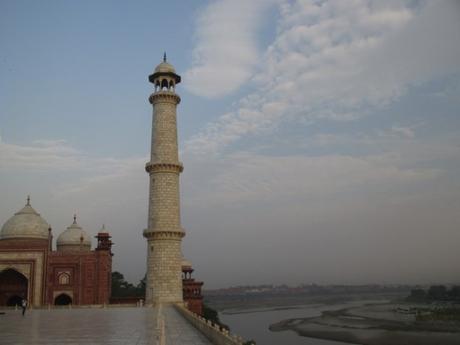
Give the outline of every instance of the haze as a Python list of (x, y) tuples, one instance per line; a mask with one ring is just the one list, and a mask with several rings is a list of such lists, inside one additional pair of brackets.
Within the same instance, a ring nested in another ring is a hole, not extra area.
[(0, 1), (0, 220), (2, 224), (24, 205), (28, 193), (35, 209), (51, 224), (55, 238), (71, 223), (74, 212), (83, 228), (94, 236), (103, 223), (113, 236), (114, 267), (135, 283), (144, 275), (146, 242), (142, 236), (147, 220), (148, 177), (144, 170), (150, 150), (151, 105), (146, 100), (153, 89), (147, 78), (166, 50), (169, 60), (184, 79), (177, 89), (182, 99), (178, 109), (181, 156), (185, 169), (181, 176), (182, 222), (187, 234), (183, 242), (183, 255), (194, 264), (195, 275), (209, 288), (243, 284), (358, 283), (459, 283), (460, 203), (460, 3), (456, 1), (257, 1), (223, 0), (186, 2), (32, 1)]

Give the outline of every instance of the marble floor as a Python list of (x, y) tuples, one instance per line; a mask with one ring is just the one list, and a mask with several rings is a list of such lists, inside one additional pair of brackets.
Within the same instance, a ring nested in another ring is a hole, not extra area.
[(20, 310), (2, 310), (5, 314), (0, 314), (0, 345), (6, 345), (56, 345), (84, 344), (145, 345), (162, 345), (160, 334), (161, 325), (164, 324), (164, 345), (202, 345), (211, 343), (172, 307), (163, 307), (161, 308), (117, 308), (95, 309), (84, 308), (41, 310), (28, 310), (23, 318)]

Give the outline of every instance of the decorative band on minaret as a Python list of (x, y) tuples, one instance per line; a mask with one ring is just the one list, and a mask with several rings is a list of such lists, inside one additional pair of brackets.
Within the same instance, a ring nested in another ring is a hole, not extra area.
[(182, 267), (181, 241), (185, 234), (180, 222), (180, 208), (179, 175), (183, 170), (182, 164), (179, 160), (178, 153), (176, 107), (180, 102), (180, 98), (175, 92), (176, 85), (181, 81), (181, 77), (177, 75), (173, 66), (167, 62), (165, 53), (163, 61), (155, 69), (154, 73), (149, 76), (149, 81), (154, 84), (154, 91), (149, 98), (153, 108), (151, 148), (151, 159), (146, 165), (146, 170), (150, 175), (148, 225), (143, 234), (148, 243), (146, 299), (146, 304), (171, 303), (183, 302), (182, 281)]

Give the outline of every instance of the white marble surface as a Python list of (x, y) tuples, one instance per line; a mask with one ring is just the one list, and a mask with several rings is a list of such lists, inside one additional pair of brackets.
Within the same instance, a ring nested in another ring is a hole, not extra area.
[[(6, 313), (0, 316), (0, 345), (30, 345), (61, 344), (65, 345), (76, 344), (108, 344), (153, 345), (160, 344), (158, 327), (161, 322), (157, 322), (159, 313), (157, 308), (118, 308), (96, 309), (83, 308), (75, 309), (28, 310), (23, 318), (20, 310), (1, 310)], [(165, 345), (192, 345), (211, 344), (206, 338), (187, 321), (172, 307), (163, 307), (161, 311), (164, 320), (165, 330)]]

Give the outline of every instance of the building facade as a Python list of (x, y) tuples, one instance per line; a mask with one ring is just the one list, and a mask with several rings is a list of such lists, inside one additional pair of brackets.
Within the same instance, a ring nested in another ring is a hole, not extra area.
[(0, 233), (0, 306), (18, 305), (24, 297), (31, 306), (37, 307), (45, 305), (63, 305), (72, 304), (77, 305), (109, 303), (111, 283), (112, 256), (111, 249), (112, 244), (109, 233), (103, 227), (97, 235), (97, 246), (95, 250), (91, 250), (91, 238), (78, 224), (75, 216), (72, 224), (58, 236), (56, 244), (57, 249), (53, 251), (53, 238), (51, 229), (47, 222), (33, 209), (28, 198), (27, 204), (4, 223)]

